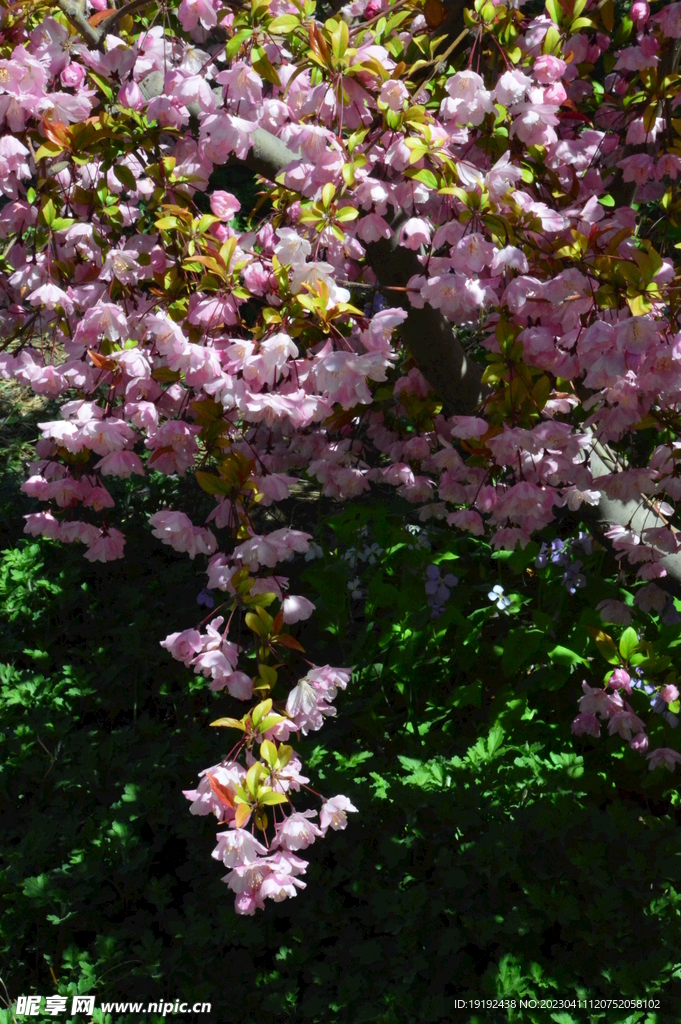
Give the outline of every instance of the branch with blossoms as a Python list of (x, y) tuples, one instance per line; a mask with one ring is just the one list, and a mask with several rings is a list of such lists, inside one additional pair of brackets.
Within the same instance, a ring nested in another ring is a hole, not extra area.
[[(260, 509), (285, 500), (303, 477), (336, 501), (352, 500), (377, 484), (392, 487), (419, 512), (510, 552), (551, 527), (561, 508), (599, 522), (623, 566), (636, 574), (640, 607), (670, 607), (663, 586), (681, 581), (681, 550), (673, 516), (681, 490), (681, 325), (674, 231), (681, 227), (677, 122), (680, 3), (654, 14), (639, 1), (616, 27), (612, 5), (586, 0), (548, 0), (543, 15), (476, 0), (454, 34), (436, 1), (352, 0), (338, 16), (318, 21), (310, 4), (270, 0), (231, 11), (217, 0), (187, 0), (165, 7), (134, 3), (106, 16), (63, 0), (50, 15), (37, 7), (6, 9), (0, 17), (0, 238), (0, 316), (3, 338), (0, 373), (60, 402), (60, 418), (44, 423), (24, 491), (47, 506), (27, 516), (26, 532), (82, 546), (91, 562), (122, 558), (125, 543), (108, 480), (189, 473), (215, 506), (199, 526), (180, 510), (163, 509), (150, 518), (155, 537), (193, 558), (209, 557), (209, 580), (225, 593), (225, 615), (165, 642), (173, 653), (234, 697), (256, 702), (235, 728), (242, 737), (227, 761), (235, 786), (204, 776), (202, 796), (222, 791), (235, 833), (251, 823), (251, 838), (227, 854), (237, 871), (274, 846), (276, 860), (248, 875), (244, 908), (259, 906), (268, 871), (279, 878), (263, 894), (295, 892), (294, 840), (302, 826), (276, 776), (294, 761), (285, 749), (289, 732), (320, 726), (347, 671), (310, 668), (284, 701), (276, 689), (297, 641), (284, 628), (310, 611), (302, 598), (285, 595), (280, 576), (257, 577), (309, 543), (293, 530), (262, 533)], [(216, 170), (237, 161), (263, 176), (261, 203), (244, 225), (237, 197), (213, 186)], [(244, 672), (236, 629), (241, 618), (251, 636), (258, 672)], [(620, 185), (636, 186), (637, 210), (621, 205)]]
[[(227, 625), (224, 616), (214, 617), (203, 634), (198, 628), (171, 634), (162, 643), (175, 658), (211, 680), (210, 689), (227, 691), (232, 697), (249, 702), (254, 695), (261, 699), (240, 719), (223, 717), (210, 724), (234, 730), (240, 735), (229, 754), (218, 764), (201, 772), (198, 789), (185, 792), (194, 815), (214, 814), (219, 822), (229, 824), (232, 831), (219, 833), (214, 856), (232, 870), (223, 879), (236, 894), (236, 912), (251, 915), (268, 897), (276, 901), (295, 895), (308, 864), (296, 854), (332, 829), (346, 828), (348, 813), (357, 810), (344, 795), (325, 800), (306, 784), (310, 781), (301, 774), (302, 764), (287, 741), (292, 733), (306, 735), (321, 728), (325, 717), (337, 713), (332, 701), (350, 680), (350, 670), (312, 666), (290, 691), (284, 704), (269, 696), (289, 666), (279, 660), (283, 652), (305, 650), (283, 627), (310, 617), (315, 607), (305, 598), (281, 594), (287, 583), (283, 577), (253, 578), (251, 570), (287, 557), (292, 550), (307, 551), (310, 537), (297, 531), (279, 530), (267, 537), (253, 538), (236, 548), (230, 560), (218, 554), (209, 565), (209, 585), (230, 594)], [(228, 638), (235, 613), (242, 616), (252, 635), (258, 667), (254, 678), (236, 667), (243, 647)], [(316, 810), (296, 810), (292, 797), (302, 791), (322, 800), (318, 825), (311, 820), (317, 816)], [(266, 611), (278, 599), (281, 607), (274, 617)], [(169, 521), (161, 513), (154, 518), (161, 529)]]
[[(584, 681), (583, 695), (579, 700), (579, 713), (572, 723), (572, 732), (577, 736), (590, 736), (598, 739), (601, 734), (601, 722), (607, 722), (609, 736), (618, 735), (636, 752), (647, 756), (650, 771), (663, 766), (672, 773), (677, 763), (681, 763), (681, 753), (666, 746), (649, 750), (648, 726), (642, 715), (647, 703), (649, 721), (655, 716), (662, 716), (665, 728), (675, 729), (679, 723), (678, 713), (681, 709), (680, 693), (676, 683), (676, 673), (667, 671), (671, 666), (669, 659), (657, 657), (651, 645), (641, 640), (633, 627), (629, 626), (623, 632), (618, 644), (602, 630), (592, 629), (592, 634), (601, 655), (612, 667), (605, 673), (603, 688), (591, 687)], [(636, 713), (631, 701), (636, 701), (640, 714)], [(654, 680), (662, 674), (662, 680)]]

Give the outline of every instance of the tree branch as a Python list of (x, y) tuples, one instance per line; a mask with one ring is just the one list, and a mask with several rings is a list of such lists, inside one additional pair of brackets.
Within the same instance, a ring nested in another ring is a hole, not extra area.
[(106, 33), (92, 27), (89, 23), (82, 7), (76, 0), (57, 0), (59, 8), (73, 26), (81, 35), (87, 44), (97, 49), (101, 49), (104, 37)]

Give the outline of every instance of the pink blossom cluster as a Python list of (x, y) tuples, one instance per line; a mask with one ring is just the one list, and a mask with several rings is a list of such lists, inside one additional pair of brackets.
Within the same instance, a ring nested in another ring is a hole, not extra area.
[(591, 736), (598, 739), (601, 734), (601, 722), (607, 722), (609, 736), (618, 735), (629, 743), (632, 750), (647, 756), (650, 770), (663, 766), (673, 773), (676, 763), (681, 763), (681, 754), (671, 748), (661, 747), (649, 751), (649, 739), (644, 721), (635, 713), (623, 694), (631, 695), (633, 690), (642, 689), (653, 696), (652, 705), (653, 710), (664, 714), (675, 728), (679, 721), (670, 712), (662, 710), (679, 700), (679, 688), (671, 682), (657, 689), (632, 678), (626, 669), (620, 667), (608, 674), (604, 688), (592, 688), (584, 681), (582, 685), (583, 696), (578, 700), (580, 711), (572, 723), (571, 730), (577, 736)]
[(308, 862), (297, 855), (298, 851), (305, 849), (319, 838), (324, 838), (329, 828), (335, 830), (346, 829), (348, 813), (357, 811), (349, 799), (343, 796), (337, 796), (322, 803), (318, 824), (311, 819), (318, 817), (315, 810), (293, 811), (275, 823), (275, 837), (267, 848), (245, 829), (237, 828), (216, 834), (218, 844), (212, 854), (213, 858), (220, 861), (230, 869), (222, 879), (235, 894), (235, 908), (237, 913), (251, 915), (258, 909), (264, 909), (264, 900), (269, 898), (276, 902), (296, 895), (298, 889), (306, 888), (299, 876), (305, 873)]

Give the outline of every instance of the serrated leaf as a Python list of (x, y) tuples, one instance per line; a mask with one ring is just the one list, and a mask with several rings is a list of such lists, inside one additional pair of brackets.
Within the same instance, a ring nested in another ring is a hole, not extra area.
[(338, 210), (336, 214), (336, 220), (342, 223), (353, 221), (359, 216), (359, 212), (355, 207), (347, 206)]
[[(276, 594), (270, 593), (258, 594), (244, 598), (244, 603), (251, 607), (261, 607), (266, 608), (276, 600)], [(250, 585), (252, 587), (252, 580)]]

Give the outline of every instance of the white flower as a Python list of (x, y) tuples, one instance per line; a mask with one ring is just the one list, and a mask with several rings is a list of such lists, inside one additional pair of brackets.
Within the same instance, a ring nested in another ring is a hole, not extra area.
[(504, 588), (500, 585), (495, 585), (488, 595), (489, 600), (493, 602), (500, 611), (504, 611), (511, 603), (511, 599), (504, 595)]

